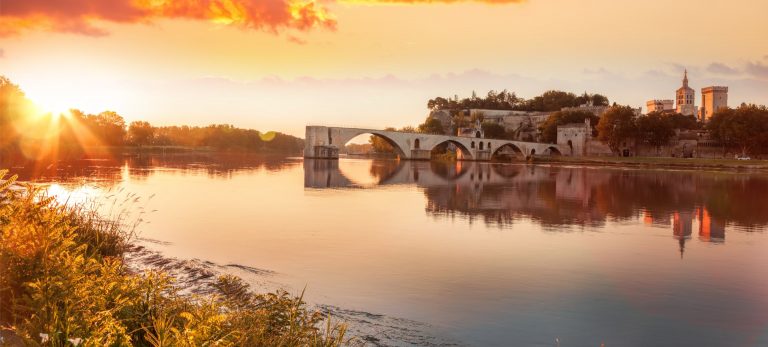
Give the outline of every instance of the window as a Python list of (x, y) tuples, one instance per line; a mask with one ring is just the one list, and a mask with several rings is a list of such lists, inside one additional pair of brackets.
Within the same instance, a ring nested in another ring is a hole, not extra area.
[(484, 149), (484, 144), (485, 143), (481, 142), (479, 144), (479, 149), (482, 150)]
[(471, 143), (471, 148), (474, 149), (475, 147), (475, 143), (473, 140)]
[(414, 145), (415, 149), (420, 149), (420, 139), (415, 139)]

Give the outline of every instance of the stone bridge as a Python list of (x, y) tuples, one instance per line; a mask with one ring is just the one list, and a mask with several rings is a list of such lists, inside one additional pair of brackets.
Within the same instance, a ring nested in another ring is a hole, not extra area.
[(420, 160), (431, 160), (431, 152), (438, 146), (449, 143), (456, 146), (459, 159), (466, 160), (486, 161), (498, 154), (504, 154), (513, 155), (519, 158), (524, 158), (534, 155), (560, 155), (567, 152), (555, 144), (540, 143), (481, 138), (478, 131), (478, 137), (465, 137), (369, 129), (317, 126), (306, 126), (304, 158), (338, 158), (340, 149), (344, 147), (351, 139), (363, 134), (370, 134), (381, 138), (390, 144), (395, 150), (401, 159)]

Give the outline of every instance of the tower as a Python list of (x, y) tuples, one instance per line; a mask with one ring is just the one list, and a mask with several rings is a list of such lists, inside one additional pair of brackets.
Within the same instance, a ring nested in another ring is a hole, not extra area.
[(728, 87), (720, 86), (711, 86), (702, 89), (702, 105), (699, 116), (699, 121), (705, 122), (711, 119), (712, 115), (720, 109), (728, 107)]
[(676, 94), (676, 98), (677, 106), (676, 111), (681, 114), (688, 116), (691, 115), (696, 115), (695, 98), (695, 93), (694, 89), (690, 88), (686, 68), (685, 72), (682, 87), (677, 90)]

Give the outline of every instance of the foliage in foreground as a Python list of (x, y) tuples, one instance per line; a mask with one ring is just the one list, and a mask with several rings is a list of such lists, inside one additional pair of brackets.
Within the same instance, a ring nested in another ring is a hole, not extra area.
[(153, 272), (134, 274), (127, 269), (122, 257), (132, 233), (121, 226), (118, 221), (106, 222), (84, 209), (61, 206), (52, 198), (41, 197), (41, 192), (30, 186), (21, 191), (8, 189), (16, 177), (3, 181), (6, 171), (0, 172), (0, 205), (0, 330), (9, 331), (25, 345), (65, 346), (70, 345), (99, 346), (201, 346), (206, 345), (229, 346), (336, 346), (344, 343), (345, 325), (331, 325), (329, 318), (324, 328), (320, 327), (324, 317), (318, 312), (310, 311), (300, 297), (293, 297), (284, 292), (258, 295), (250, 292), (249, 286), (236, 277), (226, 276), (219, 278), (214, 287), (214, 294), (206, 296), (182, 296), (173, 286), (172, 279), (161, 273)]

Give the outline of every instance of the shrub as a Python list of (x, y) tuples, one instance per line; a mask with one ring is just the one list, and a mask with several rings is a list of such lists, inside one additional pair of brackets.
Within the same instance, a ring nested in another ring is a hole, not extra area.
[(320, 326), (326, 317), (307, 308), (302, 296), (292, 297), (285, 292), (254, 294), (246, 283), (236, 277), (223, 276), (214, 284), (214, 294), (203, 296), (181, 295), (173, 285), (173, 279), (160, 272), (132, 273), (126, 267), (122, 256), (133, 234), (132, 229), (120, 220), (106, 221), (87, 209), (62, 205), (29, 184), (23, 190), (9, 190), (16, 176), (2, 182), (8, 171), (0, 171), (0, 205), (0, 331), (8, 330), (26, 345), (145, 346), (336, 346), (344, 343), (345, 328), (344, 324), (332, 324), (328, 316), (324, 330)]

